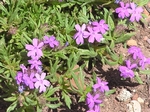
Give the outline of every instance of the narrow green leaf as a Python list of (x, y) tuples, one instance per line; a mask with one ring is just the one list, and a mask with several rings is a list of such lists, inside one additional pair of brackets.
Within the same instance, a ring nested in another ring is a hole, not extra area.
[(113, 90), (106, 91), (105, 94), (107, 96), (108, 96), (116, 92), (116, 89), (111, 89)]
[(150, 75), (150, 70), (140, 70), (139, 73), (141, 74)]
[(6, 112), (11, 112), (15, 110), (13, 109), (15, 109), (17, 105), (17, 101), (14, 102), (8, 107)]
[(109, 28), (111, 31), (114, 30), (114, 26), (115, 28), (114, 23), (114, 22), (111, 16), (109, 14), (108, 18), (108, 22)]
[(45, 94), (45, 95), (47, 98), (54, 94), (58, 89), (59, 91), (59, 87), (55, 87), (55, 88), (50, 87), (46, 93)]
[(111, 66), (113, 66), (119, 63), (117, 62), (119, 61), (114, 61), (108, 60), (108, 59), (104, 57), (104, 59), (106, 63), (107, 64)]
[(45, 105), (52, 109), (55, 109), (61, 106), (61, 103), (53, 104), (48, 104), (48, 103)]
[(9, 98), (4, 98), (5, 101), (9, 101), (12, 102), (16, 100), (18, 98), (14, 97), (7, 97)]
[(127, 33), (123, 35), (115, 40), (115, 43), (119, 43), (124, 42), (129, 39), (134, 35), (135, 35), (135, 32), (131, 33)]
[(139, 72), (134, 72), (135, 74), (135, 78), (138, 82), (139, 84), (143, 84), (143, 82), (140, 77), (138, 73)]

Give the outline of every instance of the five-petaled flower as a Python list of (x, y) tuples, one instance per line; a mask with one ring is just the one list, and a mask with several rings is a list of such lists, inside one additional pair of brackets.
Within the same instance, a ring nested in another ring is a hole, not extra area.
[(75, 28), (77, 31), (78, 32), (74, 35), (74, 39), (76, 39), (76, 42), (79, 46), (79, 44), (83, 44), (84, 43), (84, 39), (82, 38), (86, 38), (84, 36), (85, 28), (86, 30), (86, 25), (84, 23), (81, 27), (79, 26), (81, 25), (77, 24), (76, 23)]
[(128, 9), (128, 12), (131, 14), (130, 21), (133, 22), (136, 20), (137, 22), (142, 18), (141, 14), (143, 11), (142, 7), (136, 7), (138, 6), (134, 3), (130, 3), (130, 7), (132, 7)]
[(88, 31), (85, 31), (84, 34), (87, 39), (88, 36), (88, 40), (90, 43), (94, 43), (95, 39), (98, 43), (99, 42), (101, 41), (103, 37), (101, 36), (103, 35), (98, 32), (93, 30), (92, 27), (87, 27)]
[(49, 81), (44, 79), (46, 75), (46, 73), (41, 73), (41, 75), (37, 73), (36, 72), (35, 76), (37, 79), (37, 80), (34, 85), (35, 85), (35, 88), (38, 89), (39, 87), (39, 91), (41, 94), (42, 90), (44, 93), (46, 91), (46, 87), (49, 87), (50, 86), (50, 82)]
[(97, 77), (97, 83), (93, 85), (93, 88), (95, 92), (98, 90), (102, 92), (108, 91), (109, 89), (108, 85), (107, 87), (108, 82), (102, 81), (101, 80), (101, 79)]
[(52, 48), (59, 46), (59, 43), (54, 36), (49, 36), (51, 37), (45, 36), (44, 37), (44, 43), (46, 44), (50, 44), (48, 45)]
[(144, 69), (146, 64), (150, 64), (150, 58), (146, 58), (144, 55), (140, 60), (139, 62), (139, 66), (143, 69)]
[(100, 95), (98, 94), (94, 95), (94, 96), (89, 93), (88, 92), (86, 102), (89, 108), (92, 109), (94, 108), (94, 106), (99, 104), (103, 102), (100, 100)]
[(121, 2), (119, 3), (120, 5), (121, 6), (115, 9), (115, 12), (118, 13), (118, 17), (124, 19), (125, 17), (129, 17), (130, 15), (128, 11), (129, 5), (129, 3), (124, 4), (124, 2)]
[(32, 58), (36, 56), (36, 57), (40, 58), (42, 55), (43, 57), (42, 48), (44, 44), (43, 42), (39, 42), (39, 40), (35, 38), (33, 40), (33, 45), (26, 44), (25, 48), (29, 51), (27, 55), (32, 57)]
[(128, 53), (132, 55), (133, 59), (139, 59), (143, 58), (143, 55), (140, 48), (135, 46), (133, 46), (128, 49)]
[(99, 22), (97, 21), (92, 22), (93, 28), (94, 31), (99, 32), (102, 34), (107, 33), (105, 32), (109, 30), (108, 24), (105, 23), (105, 20), (101, 19)]
[(131, 64), (130, 60), (127, 60), (126, 62), (126, 66), (121, 66), (120, 65), (119, 70), (121, 73), (120, 75), (125, 78), (129, 78), (127, 77), (132, 78), (134, 77), (134, 73), (132, 69), (137, 67), (137, 64)]
[(36, 68), (34, 69), (39, 70), (39, 66), (43, 65), (42, 64), (42, 62), (36, 57), (35, 57), (30, 60), (28, 60), (28, 63), (31, 64), (31, 69), (32, 69)]

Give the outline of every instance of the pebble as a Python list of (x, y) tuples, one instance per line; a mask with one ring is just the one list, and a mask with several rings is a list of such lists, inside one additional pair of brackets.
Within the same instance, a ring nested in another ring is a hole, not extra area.
[(118, 96), (116, 98), (120, 101), (125, 101), (129, 100), (132, 96), (132, 95), (128, 90), (124, 89), (122, 89)]
[(137, 100), (138, 96), (138, 94), (136, 93), (132, 96), (132, 100)]
[(127, 45), (130, 46), (137, 46), (137, 42), (135, 40), (131, 39), (127, 41)]
[(140, 97), (138, 97), (137, 100), (140, 104), (143, 104), (144, 102), (144, 100)]
[(127, 104), (128, 109), (127, 112), (141, 112), (141, 106), (139, 102), (135, 100), (132, 100), (131, 102)]
[(147, 41), (150, 45), (150, 39), (147, 39)]

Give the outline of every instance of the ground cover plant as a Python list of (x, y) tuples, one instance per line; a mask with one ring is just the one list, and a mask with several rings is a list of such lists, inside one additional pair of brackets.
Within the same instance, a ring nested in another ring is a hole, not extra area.
[[(115, 92), (115, 89), (110, 88), (108, 82), (100, 78), (93, 69), (98, 61), (103, 65), (108, 65), (112, 66), (118, 64), (121, 66), (117, 69), (120, 71), (120, 76), (125, 80), (128, 78), (134, 78), (140, 84), (144, 83), (140, 78), (140, 74), (149, 74), (150, 72), (147, 68), (147, 65), (150, 64), (150, 59), (143, 54), (140, 48), (136, 46), (132, 46), (128, 48), (128, 57), (125, 58), (121, 53), (117, 54), (114, 50), (115, 44), (124, 43), (134, 35), (135, 35), (136, 25), (141, 22), (142, 24), (145, 16), (143, 13), (143, 7), (149, 0), (141, 0), (140, 2), (136, 0), (131, 1), (111, 0), (35, 0), (4, 0), (0, 2), (0, 79), (1, 97), (5, 101), (11, 103), (6, 110), (8, 112), (43, 112), (46, 108), (53, 110), (65, 104), (70, 110), (73, 103), (72, 95), (76, 95), (78, 102), (83, 102), (86, 106), (86, 112), (99, 112), (103, 102), (104, 96), (108, 96)], [(90, 77), (86, 77), (86, 71), (91, 72)]]

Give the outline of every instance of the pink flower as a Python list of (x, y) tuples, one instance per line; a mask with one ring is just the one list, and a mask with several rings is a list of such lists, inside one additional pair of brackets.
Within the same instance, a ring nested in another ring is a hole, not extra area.
[(53, 48), (58, 46), (59, 44), (59, 43), (54, 36), (47, 37), (49, 36), (44, 36), (44, 42), (45, 44), (49, 44), (50, 47)]
[(43, 57), (42, 48), (44, 44), (43, 42), (39, 42), (39, 40), (35, 38), (33, 40), (33, 45), (28, 44), (24, 47), (29, 51), (27, 55), (28, 55), (29, 58), (29, 56), (33, 57), (37, 56), (39, 59), (42, 55)]
[(101, 92), (104, 92), (109, 90), (109, 88), (107, 84), (108, 84), (108, 82), (102, 81), (101, 80), (101, 79), (97, 77), (97, 83), (93, 85), (93, 88), (95, 92), (99, 89)]
[(130, 15), (128, 11), (129, 5), (129, 3), (125, 4), (122, 2), (120, 2), (120, 7), (116, 8), (115, 12), (118, 13), (118, 17), (124, 19), (125, 17), (129, 17)]
[(50, 82), (48, 80), (44, 80), (44, 79), (46, 75), (46, 73), (42, 73), (41, 75), (37, 73), (36, 72), (35, 76), (37, 79), (37, 80), (34, 85), (36, 89), (40, 88), (39, 89), (40, 94), (43, 90), (44, 93), (46, 91), (46, 87), (49, 87), (50, 86)]
[(74, 36), (73, 38), (76, 39), (76, 42), (79, 46), (79, 44), (83, 44), (84, 42), (84, 38), (83, 40), (84, 36), (84, 32), (86, 28), (86, 25), (84, 23), (81, 27), (79, 26), (81, 25), (77, 24), (76, 23), (75, 28), (77, 31), (77, 32)]
[(88, 31), (85, 31), (84, 34), (87, 39), (88, 36), (88, 42), (93, 43), (94, 43), (95, 39), (98, 43), (99, 42), (101, 41), (103, 37), (102, 34), (101, 34), (95, 30), (92, 29), (92, 27), (87, 27)]
[(95, 105), (99, 105), (101, 103), (103, 102), (99, 99), (100, 97), (100, 95), (98, 94), (94, 95), (94, 96), (89, 93), (88, 92), (86, 102), (89, 108), (92, 109), (93, 109)]
[(107, 30), (108, 32), (109, 28), (107, 24), (105, 24), (105, 20), (101, 19), (103, 20), (101, 20), (98, 22), (96, 21), (92, 22), (94, 32), (95, 31), (97, 31), (101, 33), (102, 34), (106, 33)]
[(142, 7), (136, 7), (138, 6), (134, 3), (130, 3), (131, 8), (128, 9), (128, 11), (131, 15), (130, 20), (132, 22), (136, 20), (137, 22), (142, 18), (141, 14), (143, 11)]

